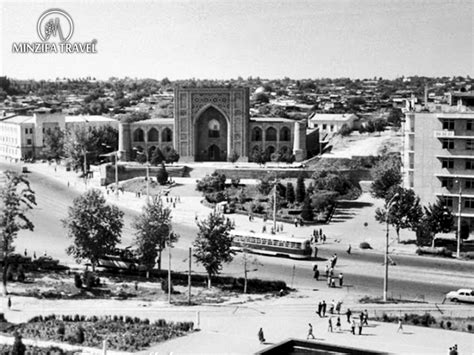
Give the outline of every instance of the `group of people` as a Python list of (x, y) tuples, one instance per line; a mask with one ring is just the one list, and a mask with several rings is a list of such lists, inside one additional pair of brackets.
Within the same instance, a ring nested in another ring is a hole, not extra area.
[(326, 235), (323, 233), (321, 228), (320, 227), (319, 232), (317, 229), (313, 229), (313, 232), (311, 238), (311, 243), (318, 243), (320, 239), (322, 243), (325, 243), (326, 239)]
[(454, 346), (449, 348), (449, 353), (447, 354), (452, 355), (458, 355), (458, 348), (456, 343)]
[[(331, 258), (329, 264), (326, 264), (324, 272), (327, 280), (328, 287), (336, 287), (336, 278), (334, 270), (335, 267), (337, 262), (337, 254), (335, 253)], [(313, 269), (313, 277), (317, 280), (315, 281), (319, 281), (320, 272), (317, 264), (314, 264)], [(337, 277), (339, 285), (339, 287), (343, 287), (344, 277), (343, 273), (341, 272), (340, 272)]]
[[(343, 302), (341, 301), (335, 302), (334, 299), (333, 299), (329, 306), (329, 313), (334, 315), (336, 311), (338, 315), (339, 313), (340, 315), (341, 307)], [(324, 299), (321, 303), (320, 301), (318, 305), (318, 309), (316, 312), (319, 316), (320, 317), (326, 317), (327, 305)]]

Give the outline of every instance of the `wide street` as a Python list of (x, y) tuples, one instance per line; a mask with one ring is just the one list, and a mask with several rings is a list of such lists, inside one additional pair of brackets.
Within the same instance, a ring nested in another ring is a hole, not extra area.
[[(315, 262), (319, 265), (320, 271), (324, 269), (325, 262), (334, 252), (338, 252), (339, 258), (336, 273), (343, 272), (345, 280), (345, 287), (334, 289), (334, 296), (342, 299), (355, 293), (380, 297), (383, 283), (383, 255), (378, 252), (355, 249), (351, 255), (344, 254), (335, 244), (319, 245), (318, 261), (303, 261), (255, 255), (258, 265), (249, 264), (249, 270), (258, 269), (251, 272), (249, 277), (256, 277), (286, 281), (289, 286), (314, 290), (327, 288), (324, 277), (317, 283), (312, 277), (312, 268)], [(21, 231), (15, 243), (18, 253), (27, 248), (29, 255), (35, 251), (37, 255), (48, 254), (70, 264), (75, 262), (64, 251), (71, 242), (67, 237), (60, 220), (67, 216), (67, 209), (78, 194), (74, 189), (67, 187), (66, 182), (62, 183), (36, 172), (27, 174), (36, 195), (38, 205), (30, 214), (35, 227), (35, 232)], [(474, 284), (474, 276), (471, 271), (473, 266), (470, 262), (401, 255), (397, 255), (394, 259), (397, 265), (390, 267), (389, 294), (397, 298), (424, 300), (432, 302), (441, 302), (445, 292)], [(176, 270), (186, 270), (188, 266), (188, 250), (198, 230), (190, 224), (174, 223), (174, 230), (182, 236), (172, 252), (172, 267)], [(138, 212), (125, 208), (125, 223), (122, 239), (123, 245), (129, 245), (133, 240), (133, 230), (130, 223)], [(242, 257), (239, 253), (232, 263), (223, 267), (223, 273), (235, 276), (243, 276), (243, 264)], [(19, 169), (19, 165), (0, 164), (0, 170), (11, 168)], [(203, 267), (193, 264), (193, 272), (204, 272)], [(166, 251), (162, 267), (167, 265)], [(183, 209), (183, 203), (177, 207)]]

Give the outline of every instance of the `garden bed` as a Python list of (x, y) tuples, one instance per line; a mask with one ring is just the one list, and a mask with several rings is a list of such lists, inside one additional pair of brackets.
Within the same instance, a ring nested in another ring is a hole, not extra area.
[(148, 319), (141, 319), (136, 317), (120, 316), (87, 317), (78, 315), (70, 316), (66, 315), (60, 316), (53, 315), (45, 317), (39, 316), (35, 317), (26, 323), (14, 324), (6, 322), (0, 322), (0, 332), (10, 335), (18, 332), (23, 338), (64, 342), (71, 344), (96, 348), (101, 348), (103, 340), (107, 340), (109, 349), (134, 352), (148, 348), (153, 344), (162, 342), (176, 337), (183, 336), (192, 331), (194, 326), (193, 322), (166, 322), (163, 318), (151, 323)]

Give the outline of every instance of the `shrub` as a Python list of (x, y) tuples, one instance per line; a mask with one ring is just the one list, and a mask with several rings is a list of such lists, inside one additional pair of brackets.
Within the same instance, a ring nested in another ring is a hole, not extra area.
[(65, 327), (64, 323), (60, 323), (60, 324), (57, 329), (57, 334), (62, 338), (65, 334)]
[(12, 355), (24, 355), (25, 353), (26, 348), (24, 344), (22, 342), (22, 338), (20, 334), (16, 332), (15, 331), (14, 337), (15, 337), (13, 346), (12, 351)]
[(362, 249), (372, 249), (372, 248), (368, 242), (362, 242), (359, 244), (359, 248)]
[(14, 277), (12, 267), (10, 264), (7, 268), (7, 280), (9, 281), (13, 281)]
[(225, 189), (225, 185), (226, 177), (224, 174), (220, 174), (216, 172), (215, 172), (210, 175), (206, 175), (203, 179), (197, 181), (196, 190), (209, 193), (213, 192), (222, 191)]
[[(168, 292), (168, 281), (167, 279), (163, 279), (161, 282), (161, 288), (164, 292)], [(171, 293), (173, 293), (174, 292), (173, 285), (171, 282)]]
[(91, 289), (91, 288), (95, 287), (95, 275), (90, 272), (86, 271), (84, 274), (84, 282), (85, 286), (87, 289)]
[(452, 323), (449, 321), (446, 322), (446, 327), (449, 329), (451, 329)]
[(81, 289), (82, 287), (82, 280), (80, 275), (76, 273), (74, 276), (74, 281), (75, 287)]
[(20, 282), (24, 282), (26, 277), (25, 274), (24, 270), (21, 264), (18, 269), (17, 281)]
[(163, 163), (162, 164), (157, 174), (157, 180), (160, 185), (164, 185), (167, 183), (168, 179), (169, 176)]
[(74, 334), (74, 341), (79, 344), (81, 344), (85, 341), (85, 337), (84, 330), (80, 325), (76, 330)]

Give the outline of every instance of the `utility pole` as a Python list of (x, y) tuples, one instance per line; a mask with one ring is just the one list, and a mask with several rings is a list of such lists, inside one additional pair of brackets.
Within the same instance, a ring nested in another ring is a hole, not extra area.
[(115, 156), (115, 193), (117, 200), (119, 197), (119, 187), (118, 170), (118, 158), (119, 160), (118, 153), (119, 153), (117, 149)]
[(171, 234), (173, 233), (169, 233), (169, 237), (168, 254), (169, 263), (168, 268), (168, 302), (171, 303), (171, 263)]
[(277, 203), (277, 189), (278, 179), (275, 180), (273, 199), (273, 230), (276, 234), (276, 221)]
[(247, 249), (244, 244), (243, 252), (244, 262), (244, 294), (246, 294), (247, 293), (248, 281), (247, 282), (248, 278), (247, 259)]
[(84, 154), (84, 180), (86, 188), (87, 188), (87, 153), (86, 146), (83, 150)]
[(458, 206), (457, 227), (457, 242), (456, 257), (460, 259), (460, 254), (461, 238), (460, 233), (461, 235), (461, 222), (462, 202), (462, 184), (460, 179), (458, 179), (459, 190), (458, 199)]
[(191, 277), (192, 259), (192, 249), (193, 248), (189, 247), (189, 262), (188, 279), (188, 303), (190, 306), (191, 302)]
[(388, 260), (389, 248), (389, 216), (390, 210), (395, 199), (399, 197), (398, 193), (397, 192), (390, 200), (387, 204), (386, 217), (386, 238), (385, 242), (384, 265), (384, 281), (383, 286), (384, 284), (383, 293), (383, 301), (385, 302), (387, 301), (388, 285), (388, 268), (389, 264)]
[(147, 155), (146, 171), (147, 187), (147, 203), (149, 203), (150, 199), (150, 188), (149, 190), (150, 184), (149, 167), (148, 154)]

